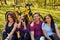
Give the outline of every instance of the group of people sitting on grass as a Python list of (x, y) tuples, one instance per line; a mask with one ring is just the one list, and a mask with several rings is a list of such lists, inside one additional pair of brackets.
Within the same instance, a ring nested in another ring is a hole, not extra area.
[[(3, 24), (4, 25), (4, 29), (2, 33), (2, 40), (60, 40), (60, 34), (59, 33), (58, 27), (57, 24), (54, 21), (53, 17), (51, 16), (51, 14), (47, 14), (44, 17), (42, 21), (40, 16), (40, 13), (39, 12), (36, 12), (31, 15), (32, 16), (31, 22), (28, 19), (27, 15), (21, 14), (21, 15), (17, 21), (16, 17), (14, 14), (11, 10), (10, 12), (7, 12), (7, 15), (5, 16), (6, 18), (5, 19), (6, 19), (5, 24)], [(19, 32), (19, 35), (17, 36), (17, 32)], [(19, 37), (18, 37), (19, 36)]]

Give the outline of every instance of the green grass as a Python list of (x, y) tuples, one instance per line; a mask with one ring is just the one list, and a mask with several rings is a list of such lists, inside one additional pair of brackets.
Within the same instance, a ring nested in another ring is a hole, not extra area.
[[(59, 30), (60, 28), (60, 11), (50, 10), (39, 8), (32, 8), (33, 13), (34, 12), (37, 11), (41, 12), (40, 13), (43, 17), (47, 14), (50, 13), (53, 17), (58, 26)], [(14, 10), (13, 9), (12, 7), (0, 7), (0, 40), (2, 36), (2, 31), (4, 27), (3, 27), (5, 19), (5, 15), (6, 11), (10, 10)]]

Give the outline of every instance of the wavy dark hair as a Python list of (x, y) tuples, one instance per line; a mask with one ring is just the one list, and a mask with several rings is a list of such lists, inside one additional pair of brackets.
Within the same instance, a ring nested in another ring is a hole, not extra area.
[(12, 11), (8, 11), (7, 13), (6, 11), (5, 17), (6, 21), (10, 21), (8, 20), (8, 16), (9, 14), (15, 23), (17, 20), (15, 15)]
[(55, 27), (55, 23), (52, 16), (50, 15), (52, 14), (47, 14), (44, 18), (43, 20), (45, 24), (46, 22), (47, 24), (46, 20), (46, 16), (49, 16), (51, 19), (51, 26), (52, 32), (56, 33)]

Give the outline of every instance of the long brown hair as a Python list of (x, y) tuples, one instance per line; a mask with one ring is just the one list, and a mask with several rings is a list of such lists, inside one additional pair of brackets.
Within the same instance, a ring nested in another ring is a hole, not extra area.
[(50, 15), (52, 14), (47, 14), (44, 18), (44, 22), (47, 23), (46, 20), (46, 16), (49, 16), (51, 19), (51, 28), (54, 33), (56, 33), (55, 27), (55, 23), (52, 16)]
[(10, 12), (7, 12), (5, 19), (6, 17), (6, 21), (10, 21), (8, 20), (8, 16), (9, 14), (15, 23), (17, 20), (15, 15), (12, 11), (8, 11)]

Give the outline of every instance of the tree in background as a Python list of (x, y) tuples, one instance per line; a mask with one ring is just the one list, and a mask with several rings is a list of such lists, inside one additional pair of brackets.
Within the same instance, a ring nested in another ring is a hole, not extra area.
[(7, 4), (7, 0), (4, 0), (4, 4), (8, 5)]
[(25, 0), (14, 0), (14, 4), (19, 5), (17, 4), (24, 3), (25, 3)]
[(6, 4), (7, 6), (7, 0), (0, 0), (1, 5)]
[(44, 8), (46, 8), (46, 1), (48, 0), (44, 0)]
[(0, 0), (0, 4), (3, 5), (2, 0)]
[(18, 4), (18, 0), (14, 0), (14, 4), (18, 5), (16, 4)]

